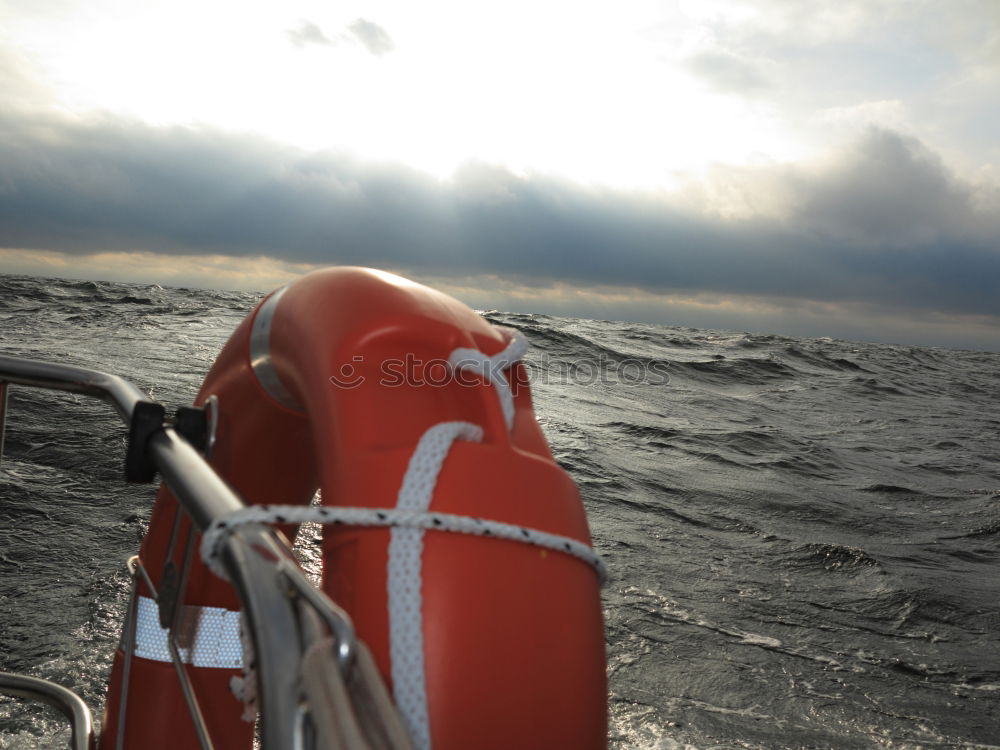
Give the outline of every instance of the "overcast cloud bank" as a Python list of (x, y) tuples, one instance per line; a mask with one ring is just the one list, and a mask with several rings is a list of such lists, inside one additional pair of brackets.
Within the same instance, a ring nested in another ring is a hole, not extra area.
[[(716, 295), (743, 303), (703, 310), (705, 325), (761, 329), (753, 321), (773, 322), (774, 330), (839, 336), (835, 325), (822, 329), (823, 313), (811, 315), (818, 327), (800, 332), (781, 327), (781, 315), (812, 301), (834, 315), (877, 316), (867, 328), (870, 337), (885, 337), (877, 319), (917, 322), (936, 315), (951, 328), (964, 322), (981, 333), (958, 344), (1000, 349), (988, 331), (1000, 321), (1000, 191), (996, 184), (959, 179), (920, 141), (891, 130), (870, 128), (850, 147), (818, 164), (717, 169), (706, 178), (672, 194), (588, 188), (538, 175), (519, 175), (484, 164), (469, 164), (445, 182), (395, 163), (371, 163), (335, 153), (308, 153), (259, 138), (191, 128), (160, 129), (120, 119), (65, 120), (46, 115), (0, 115), (0, 247), (60, 251), (80, 256), (110, 251), (186, 256), (271, 257), (291, 267), (344, 263), (387, 267), (461, 286), (460, 279), (498, 277), (526, 289), (578, 288), (592, 295), (564, 313), (605, 310), (617, 287), (638, 299), (629, 317), (663, 320), (655, 300)], [(494, 305), (479, 299), (480, 306), (499, 307), (512, 297), (497, 285)]]

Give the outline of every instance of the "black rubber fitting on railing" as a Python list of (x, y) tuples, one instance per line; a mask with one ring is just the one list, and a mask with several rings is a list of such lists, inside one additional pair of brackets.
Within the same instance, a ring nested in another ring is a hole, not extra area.
[(198, 451), (204, 454), (208, 436), (208, 417), (204, 407), (183, 406), (177, 409), (174, 421), (174, 429)]
[(168, 560), (162, 572), (157, 594), (158, 614), (160, 627), (165, 630), (172, 627), (174, 622), (178, 591), (178, 572), (173, 560)]
[(137, 401), (133, 410), (129, 430), (125, 461), (125, 479), (129, 482), (149, 483), (154, 480), (157, 470), (148, 450), (149, 439), (156, 432), (163, 428), (165, 420), (165, 407), (159, 403), (147, 401)]

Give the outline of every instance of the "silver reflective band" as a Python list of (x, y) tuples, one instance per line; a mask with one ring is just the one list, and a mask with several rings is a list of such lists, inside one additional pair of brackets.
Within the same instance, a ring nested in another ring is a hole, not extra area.
[[(216, 607), (201, 607), (185, 605), (182, 609), (179, 622), (178, 648), (182, 661), (197, 667), (222, 668), (240, 668), (242, 664), (242, 649), (240, 637), (240, 612)], [(150, 598), (138, 596), (135, 642), (135, 656), (151, 660), (170, 662), (171, 658), (168, 646), (168, 630), (160, 628), (157, 603)]]
[(280, 404), (294, 411), (302, 411), (302, 406), (296, 402), (281, 381), (273, 367), (270, 349), (270, 336), (274, 314), (280, 299), (289, 287), (285, 286), (275, 292), (261, 305), (254, 319), (250, 335), (249, 350), (251, 366), (260, 384), (266, 392)]

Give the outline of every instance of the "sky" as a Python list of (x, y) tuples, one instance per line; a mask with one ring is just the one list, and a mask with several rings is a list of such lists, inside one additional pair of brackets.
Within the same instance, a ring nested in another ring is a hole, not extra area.
[(413, 2), (170, 0), (0, 0), (0, 272), (266, 291), (316, 267), (345, 264), (384, 268), (436, 286), (475, 307), (781, 334), (1000, 351), (1000, 0), (760, 0)]

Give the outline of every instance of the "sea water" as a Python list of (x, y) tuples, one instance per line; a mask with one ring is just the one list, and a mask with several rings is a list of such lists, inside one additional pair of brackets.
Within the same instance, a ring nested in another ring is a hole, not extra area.
[[(526, 358), (537, 414), (557, 459), (582, 489), (596, 547), (610, 567), (611, 579), (603, 593), (608, 655), (610, 743), (613, 748), (1000, 748), (1000, 354), (492, 312), (488, 320), (520, 329), (533, 344)], [(150, 516), (154, 487), (121, 482), (124, 429), (107, 405), (85, 397), (13, 387), (0, 485), (0, 670), (48, 678), (77, 690), (99, 715), (129, 588), (123, 560), (136, 551)], [(230, 333), (260, 298), (260, 294), (0, 276), (0, 353), (89, 367), (121, 375), (170, 408), (188, 403)], [(63, 721), (50, 710), (4, 698), (0, 704), (0, 748), (61, 748), (67, 736)]]

